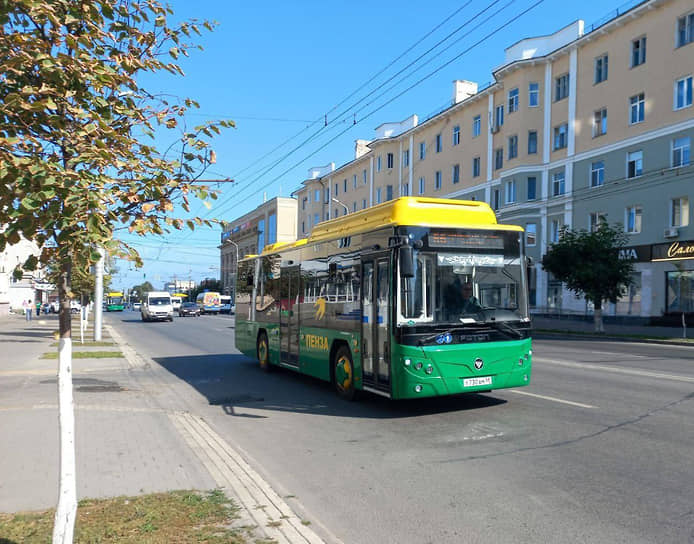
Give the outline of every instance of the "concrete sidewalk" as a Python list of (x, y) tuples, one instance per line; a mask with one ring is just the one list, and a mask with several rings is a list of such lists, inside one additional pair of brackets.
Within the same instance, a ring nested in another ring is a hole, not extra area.
[[(151, 359), (138, 353), (111, 326), (105, 325), (103, 339), (116, 344), (100, 348), (105, 351), (121, 351), (125, 357), (73, 359), (78, 500), (85, 498), (101, 498), (184, 489), (209, 490), (221, 487), (241, 508), (238, 525), (252, 532), (251, 541), (272, 541), (278, 544), (319, 544), (324, 541), (296, 515), (287, 504), (262, 478), (202, 417), (195, 415), (188, 384), (173, 376)], [(21, 316), (0, 317), (0, 335), (2, 350), (0, 357), (0, 455), (0, 512), (15, 512), (56, 507), (58, 494), (59, 452), (57, 374), (58, 361), (39, 358), (43, 353), (55, 351), (53, 333), (59, 327), (56, 315), (28, 322)], [(94, 350), (73, 339), (73, 352)], [(73, 337), (79, 335), (78, 321), (73, 320)]]
[(586, 336), (607, 339), (614, 339), (628, 341), (646, 341), (660, 343), (690, 345), (694, 346), (694, 326), (686, 329), (687, 339), (683, 338), (683, 327), (668, 327), (606, 322), (604, 326), (604, 334), (595, 333), (593, 321), (580, 318), (561, 316), (554, 317), (536, 316), (531, 315), (533, 330), (533, 337), (554, 336), (562, 335), (571, 336)]

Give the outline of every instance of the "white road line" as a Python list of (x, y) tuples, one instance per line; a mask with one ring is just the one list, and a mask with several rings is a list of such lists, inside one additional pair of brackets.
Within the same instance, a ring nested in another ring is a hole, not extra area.
[(553, 359), (549, 359), (533, 357), (533, 362), (539, 362), (545, 364), (549, 364), (566, 367), (609, 372), (623, 374), (669, 380), (685, 382), (690, 383), (694, 383), (694, 377), (685, 376), (654, 372), (642, 370), (628, 369), (595, 364), (583, 363), (578, 363)]
[(553, 397), (530, 393), (513, 389), (508, 391), (517, 394), (529, 396), (551, 401), (569, 405), (578, 407), (582, 408), (591, 409), (597, 408), (596, 406), (584, 404), (567, 400), (557, 398)]

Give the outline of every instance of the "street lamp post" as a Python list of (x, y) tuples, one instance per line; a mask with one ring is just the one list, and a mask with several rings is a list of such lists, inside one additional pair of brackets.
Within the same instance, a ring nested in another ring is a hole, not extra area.
[(334, 197), (332, 197), (332, 201), (339, 205), (343, 207), (345, 211), (345, 215), (349, 214), (349, 209), (346, 205), (336, 198)]
[(228, 238), (225, 242), (229, 243), (233, 245), (235, 249), (235, 268), (233, 277), (234, 287), (234, 294), (235, 292), (235, 285), (237, 278), (238, 269), (239, 251), (238, 244), (235, 242), (229, 239)]

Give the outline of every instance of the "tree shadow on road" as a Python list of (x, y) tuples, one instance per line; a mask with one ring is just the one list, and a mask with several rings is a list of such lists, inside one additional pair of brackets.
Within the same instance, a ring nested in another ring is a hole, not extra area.
[(275, 366), (272, 372), (266, 373), (259, 368), (257, 362), (238, 354), (212, 354), (208, 355), (153, 358), (158, 364), (194, 387), (207, 399), (210, 405), (221, 406), (224, 412), (230, 416), (260, 419), (270, 417), (265, 411), (299, 412), (344, 417), (371, 418), (405, 418), (438, 413), (475, 410), (506, 403), (504, 399), (496, 398), (492, 394), (471, 394), (425, 399), (395, 401), (362, 391), (356, 402), (347, 402), (337, 397), (330, 383)]

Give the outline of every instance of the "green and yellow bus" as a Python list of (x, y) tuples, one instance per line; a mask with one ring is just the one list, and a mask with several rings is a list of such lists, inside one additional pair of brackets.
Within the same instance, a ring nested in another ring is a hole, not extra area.
[(124, 294), (121, 292), (109, 292), (106, 296), (106, 311), (123, 311), (125, 306), (124, 298)]
[[(260, 255), (250, 255), (239, 262), (236, 291), (236, 347), (245, 355), (258, 359), (262, 370), (280, 366), (333, 382), (339, 395), (351, 400), (360, 389), (394, 399), (420, 398), (523, 386), (530, 384), (532, 358), (524, 234), (520, 226), (497, 224), (495, 214), (485, 202), (404, 197), (316, 225), (308, 238), (291, 243), (267, 245)], [(459, 293), (465, 288), (472, 291), (474, 304), (463, 303)]]

